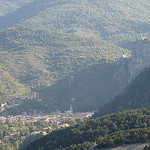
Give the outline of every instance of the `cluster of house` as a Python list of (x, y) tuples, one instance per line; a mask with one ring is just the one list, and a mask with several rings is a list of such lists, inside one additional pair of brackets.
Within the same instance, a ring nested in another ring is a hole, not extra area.
[[(53, 112), (50, 114), (45, 114), (41, 115), (37, 114), (27, 115), (27, 113), (26, 113), (22, 115), (17, 115), (15, 116), (9, 115), (5, 117), (6, 116), (0, 116), (0, 120), (1, 122), (5, 122), (8, 121), (12, 123), (13, 122), (20, 121), (24, 123), (32, 122), (36, 122), (40, 120), (48, 123), (49, 122), (51, 121), (55, 126), (59, 128), (64, 127), (69, 127), (67, 126), (72, 125), (71, 122), (71, 121), (75, 121), (73, 122), (76, 123), (76, 120), (81, 119), (87, 118), (93, 115), (94, 112), (78, 112), (74, 114), (73, 114), (72, 110), (72, 106), (70, 110), (71, 111), (66, 111), (63, 113), (62, 113), (59, 111)], [(70, 123), (68, 121), (66, 124), (66, 120), (71, 120)]]
[[(9, 115), (5, 117), (6, 116), (0, 116), (0, 122), (4, 122), (8, 121), (12, 123), (13, 122), (20, 121), (24, 123), (35, 122), (40, 120), (49, 123), (51, 121), (52, 124), (53, 122), (53, 127), (49, 127), (49, 126), (43, 129), (41, 130), (43, 131), (34, 131), (28, 136), (35, 136), (42, 133), (44, 135), (46, 135), (50, 131), (56, 128), (68, 127), (69, 126), (77, 123), (76, 120), (81, 119), (87, 118), (93, 115), (94, 112), (80, 112), (73, 114), (72, 111), (72, 106), (71, 109), (62, 113), (58, 111), (54, 112), (50, 114), (46, 114), (40, 115), (39, 114), (33, 115), (35, 114), (29, 115), (25, 114), (27, 115), (21, 114), (23, 115), (17, 115), (15, 116)], [(5, 136), (4, 138), (0, 140), (0, 144), (4, 144), (6, 143), (2, 140), (7, 140), (11, 143), (15, 142), (14, 141), (10, 141), (10, 136)], [(14, 133), (12, 133), (11, 136), (14, 134), (16, 134), (20, 135), (19, 131)]]
[(74, 120), (79, 118), (82, 119), (92, 116), (94, 112), (79, 112), (72, 115), (70, 115), (71, 113), (67, 111), (68, 112), (62, 113), (58, 111), (56, 112), (54, 112), (50, 114), (38, 115), (40, 114), (32, 115), (20, 115), (12, 116), (14, 115), (9, 115), (5, 117), (6, 116), (0, 116), (0, 121), (4, 122), (8, 121), (11, 122), (20, 121), (24, 123), (31, 122), (35, 122), (39, 120), (46, 121), (44, 122), (49, 122), (51, 120), (53, 123), (58, 124), (57, 122), (64, 121), (62, 120), (69, 119)]

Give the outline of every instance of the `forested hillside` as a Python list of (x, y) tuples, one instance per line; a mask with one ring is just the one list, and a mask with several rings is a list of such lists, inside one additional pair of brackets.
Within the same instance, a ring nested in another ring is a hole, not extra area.
[[(73, 126), (52, 131), (51, 133), (31, 143), (25, 150), (55, 150), (72, 150), (89, 149), (95, 144), (97, 148), (114, 147), (120, 145), (132, 143), (145, 142), (150, 140), (150, 108), (139, 109), (122, 112), (127, 109), (148, 107), (150, 104), (149, 100), (150, 94), (150, 69), (147, 68), (129, 84), (123, 92), (116, 96), (119, 91), (125, 86), (124, 82), (118, 74), (121, 69), (115, 62), (122, 58), (129, 57), (132, 55), (132, 51), (136, 50), (134, 63), (144, 64), (144, 55), (148, 56), (149, 48), (145, 43), (149, 43), (149, 39), (150, 29), (150, 0), (92, 0), (14, 0), (1, 0), (0, 3), (0, 115), (17, 114), (39, 114), (48, 113), (58, 110), (64, 111), (69, 109), (71, 103), (74, 111), (91, 111), (95, 110), (101, 106), (100, 110), (93, 116), (94, 118)], [(19, 122), (11, 123), (6, 119), (6, 123), (0, 122), (0, 133), (1, 149), (19, 149), (19, 145), (23, 147), (30, 141), (29, 132), (38, 131), (44, 131), (43, 128), (54, 125), (44, 122), (32, 123), (23, 124)], [(142, 40), (143, 45), (136, 45), (134, 50), (132, 46), (132, 42)], [(114, 100), (103, 107), (102, 106), (108, 101)], [(2, 143), (1, 139), (4, 139), (5, 145)], [(122, 65), (126, 65), (122, 60)], [(10, 141), (7, 140), (9, 134)], [(143, 59), (139, 59), (142, 55)], [(9, 144), (11, 141), (13, 145)], [(120, 111), (116, 113), (113, 112)]]
[(31, 89), (35, 91), (39, 89), (47, 86), (51, 86), (67, 76), (71, 76), (71, 74), (75, 73), (80, 70), (85, 69), (94, 64), (105, 63), (109, 63), (117, 60), (122, 55), (127, 52), (127, 50), (104, 41), (95, 39), (90, 39), (79, 37), (75, 35), (73, 36), (68, 33), (64, 34), (60, 33), (38, 30), (34, 30), (26, 28), (19, 27), (15, 27), (0, 31), (0, 60), (1, 58), (0, 66), (1, 76), (0, 81), (1, 97), (1, 101), (9, 100), (12, 98), (16, 98), (31, 97)]
[(141, 108), (150, 106), (150, 72), (150, 68), (144, 68), (146, 69), (133, 79), (132, 83), (131, 83), (127, 86), (123, 92), (123, 93), (118, 94), (115, 99), (110, 102), (103, 107), (101, 107), (97, 113), (95, 113), (93, 117), (97, 117), (111, 113), (119, 111), (121, 111), (129, 109)]
[(41, 138), (35, 141), (28, 146), (27, 146), (25, 150), (31, 149), (34, 150), (45, 150), (47, 149), (52, 150), (56, 149), (67, 150), (86, 149), (90, 149), (91, 145), (97, 144), (98, 149), (99, 148), (111, 146), (115, 146), (130, 143), (145, 142), (150, 139), (150, 109), (136, 109), (138, 110), (134, 110), (126, 111), (121, 113), (121, 112), (116, 113), (87, 121), (80, 124), (66, 128), (54, 131), (48, 135)]
[[(71, 99), (77, 99), (75, 107), (81, 106), (80, 111), (84, 105), (83, 109), (88, 110), (92, 103), (92, 98), (94, 102), (90, 110), (96, 109), (98, 106), (103, 104), (115, 96), (118, 91), (118, 84), (113, 78), (114, 66), (105, 67), (102, 63), (111, 63), (118, 60), (123, 54), (130, 53), (127, 49), (132, 49), (131, 46), (132, 41), (140, 38), (141, 32), (144, 36), (148, 36), (150, 31), (150, 22), (149, 11), (150, 2), (147, 0), (129, 0), (125, 1), (115, 0), (103, 1), (93, 0), (95, 1), (85, 0), (80, 1), (78, 0), (52, 0), (18, 1), (19, 0), (12, 1), (9, 0), (0, 2), (2, 9), (0, 9), (0, 61), (0, 70), (1, 74), (0, 83), (0, 104), (7, 101), (10, 106), (5, 107), (11, 107), (12, 103), (17, 104), (23, 103), (21, 99), (27, 98), (30, 102), (23, 106), (32, 106), (32, 92), (36, 92), (40, 96), (37, 103), (48, 105), (52, 104), (51, 107), (60, 109), (61, 103), (63, 103), (63, 107), (64, 109), (68, 108)], [(74, 83), (70, 85), (70, 78), (75, 77)], [(83, 77), (84, 72), (92, 76), (92, 77)], [(99, 84), (101, 81), (106, 81), (106, 85)], [(109, 73), (107, 82), (105, 79), (106, 73)], [(54, 95), (49, 96), (47, 93), (54, 93)], [(101, 91), (98, 95), (98, 88)], [(76, 76), (81, 74), (81, 78)], [(63, 91), (64, 87), (66, 87), (66, 91)], [(94, 64), (100, 64), (95, 67)], [(95, 74), (89, 71), (95, 71)], [(52, 84), (54, 87), (51, 91)], [(98, 73), (100, 74), (100, 78), (98, 77)], [(105, 88), (109, 86), (109, 90)], [(91, 83), (91, 88), (88, 87)], [(67, 82), (69, 85), (65, 86)], [(61, 100), (61, 95), (63, 96)]]
[(88, 69), (83, 69), (77, 73), (73, 73), (71, 76), (67, 76), (66, 78), (52, 86), (48, 87), (42, 88), (38, 91), (39, 95), (39, 99), (36, 98), (23, 101), (24, 100), (21, 100), (22, 104), (13, 108), (9, 109), (8, 110), (2, 114), (12, 114), (14, 115), (24, 111), (29, 112), (33, 109), (37, 110), (37, 112), (41, 111), (46, 113), (49, 112), (54, 111), (58, 109), (62, 111), (67, 110), (70, 108), (70, 104), (72, 104), (74, 113), (75, 112), (90, 111), (96, 110), (117, 95), (118, 91), (120, 91), (120, 84), (113, 76), (117, 69), (115, 65), (116, 64), (107, 64), (104, 63), (100, 64), (96, 64), (88, 67)]

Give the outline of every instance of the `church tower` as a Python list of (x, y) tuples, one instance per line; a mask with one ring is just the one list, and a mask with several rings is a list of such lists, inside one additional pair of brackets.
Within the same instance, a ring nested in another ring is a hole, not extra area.
[(73, 108), (71, 103), (70, 106), (70, 113), (73, 114)]

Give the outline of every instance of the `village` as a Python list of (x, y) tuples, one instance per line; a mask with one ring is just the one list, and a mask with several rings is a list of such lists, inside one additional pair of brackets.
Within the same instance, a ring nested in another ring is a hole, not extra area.
[(40, 114), (26, 115), (28, 114), (24, 115), (20, 115), (12, 116), (14, 115), (9, 115), (5, 117), (6, 116), (0, 116), (0, 121), (4, 122), (8, 121), (12, 123), (12, 122), (19, 121), (23, 122), (24, 123), (31, 122), (35, 122), (41, 120), (45, 122), (47, 122), (51, 121), (56, 125), (59, 127), (57, 128), (62, 127), (69, 126), (69, 124), (63, 124), (64, 120), (72, 120), (76, 122), (76, 120), (81, 119), (83, 119), (91, 117), (94, 113), (95, 112), (78, 112), (74, 114), (57, 112), (53, 112), (55, 113), (48, 114), (38, 115)]
[[(29, 133), (31, 134), (26, 135), (26, 137), (33, 136), (34, 138), (39, 135), (46, 135), (51, 132), (51, 131), (59, 128), (68, 127), (71, 125), (74, 125), (81, 122), (86, 119), (87, 119), (93, 115), (95, 113), (93, 112), (79, 112), (73, 113), (73, 109), (71, 104), (70, 106), (70, 110), (67, 110), (64, 112), (63, 113), (58, 110), (49, 114), (43, 113), (36, 114), (35, 112), (37, 111), (33, 110), (33, 113), (30, 113), (24, 112), (20, 115), (13, 116), (13, 115), (4, 116), (0, 116), (0, 122), (3, 123), (7, 124), (11, 123), (12, 124), (16, 122), (20, 122), (25, 125), (28, 124), (34, 123), (41, 122), (47, 125), (47, 126), (40, 129), (40, 130), (38, 129), (31, 132)], [(12, 132), (9, 134), (1, 137), (0, 142), (0, 144), (5, 144), (5, 141), (9, 141), (7, 142), (12, 143), (15, 141), (12, 142), (10, 141), (11, 137), (17, 136), (15, 135), (21, 136), (21, 133), (17, 131), (16, 132)], [(13, 139), (15, 139), (15, 138), (11, 138)]]

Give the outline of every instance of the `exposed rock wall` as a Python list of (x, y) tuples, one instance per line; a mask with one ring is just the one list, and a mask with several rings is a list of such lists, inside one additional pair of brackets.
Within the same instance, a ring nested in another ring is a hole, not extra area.
[(117, 68), (118, 66), (118, 70), (114, 75), (114, 77), (118, 80), (123, 88), (136, 76), (146, 67), (149, 67), (150, 65), (150, 42), (146, 42), (145, 40), (141, 40), (133, 43), (132, 52), (132, 53), (131, 57), (128, 57), (128, 55), (124, 55), (116, 62)]

